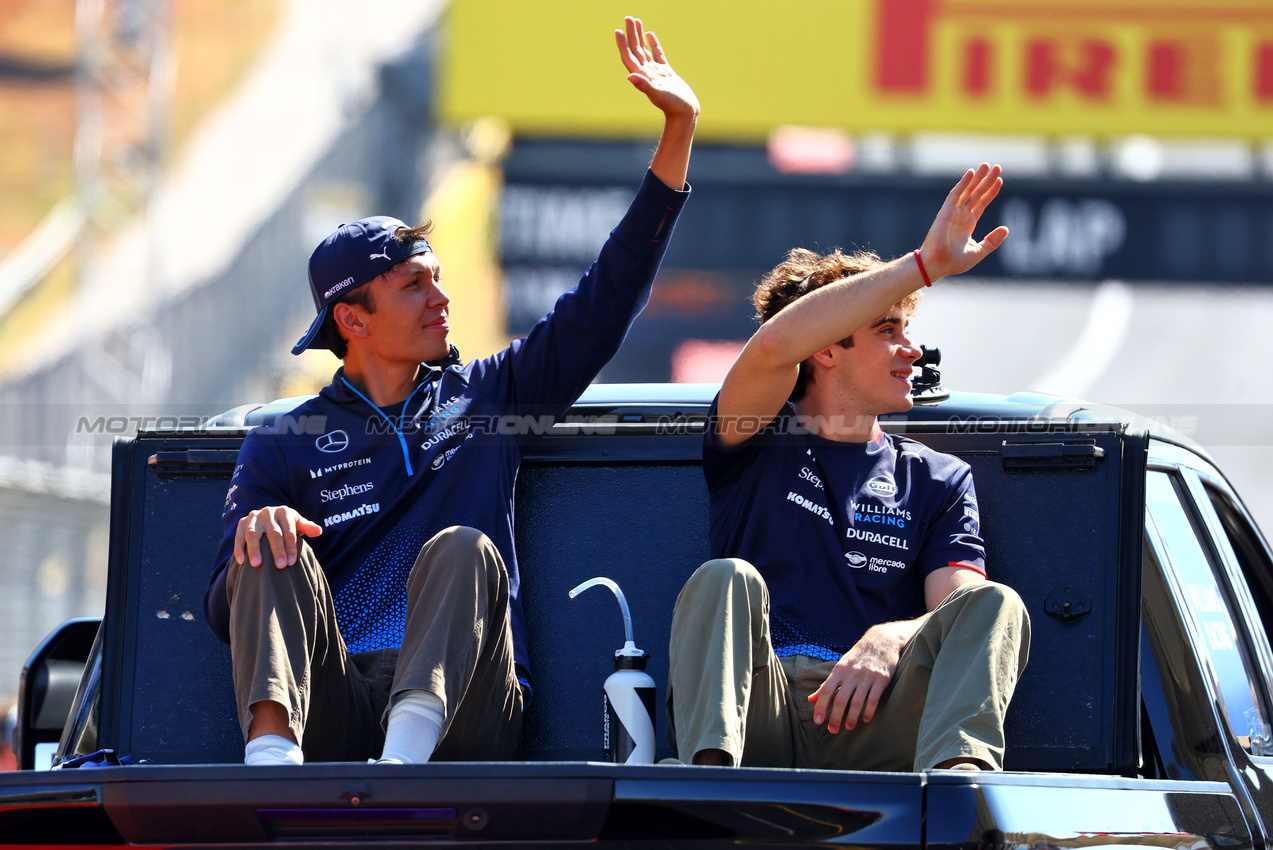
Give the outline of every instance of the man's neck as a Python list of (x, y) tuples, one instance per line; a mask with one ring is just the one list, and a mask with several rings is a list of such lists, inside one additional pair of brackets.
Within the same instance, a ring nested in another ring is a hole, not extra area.
[(344, 366), (344, 378), (378, 407), (385, 408), (405, 401), (419, 383), (420, 371), (420, 364), (386, 364), (378, 361), (373, 368), (369, 365), (347, 355)]
[(810, 392), (794, 405), (800, 424), (818, 436), (835, 441), (864, 443), (877, 439), (881, 432), (876, 415), (862, 408), (842, 400), (828, 398), (814, 392)]

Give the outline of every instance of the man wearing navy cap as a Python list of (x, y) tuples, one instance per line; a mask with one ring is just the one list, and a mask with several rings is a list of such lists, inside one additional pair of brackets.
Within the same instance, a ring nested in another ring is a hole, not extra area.
[(428, 227), (410, 228), (396, 219), (378, 216), (341, 226), (313, 251), (308, 273), (319, 316), (292, 351), (328, 347), (345, 362), (320, 395), (246, 437), (224, 506), (224, 532), (204, 606), (213, 632), (231, 645), (238, 710), (249, 764), (300, 764), (305, 759), (407, 761), (509, 759), (516, 753), (530, 674), (512, 523), (514, 482), (523, 452), (546, 421), (564, 413), (611, 358), (644, 304), (677, 216), (688, 195), (686, 173), (699, 107), (691, 88), (673, 72), (655, 36), (630, 17), (615, 35), (631, 83), (665, 114), (663, 137), (636, 198), (583, 278), (526, 337), (486, 359), (461, 365), (449, 342), (448, 298), (441, 285), (442, 266), (427, 242)]

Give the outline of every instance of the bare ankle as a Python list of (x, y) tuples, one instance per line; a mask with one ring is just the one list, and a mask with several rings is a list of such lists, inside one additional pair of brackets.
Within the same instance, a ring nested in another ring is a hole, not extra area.
[(264, 700), (251, 704), (252, 716), (247, 737), (248, 742), (264, 735), (275, 735), (283, 737), (289, 740), (294, 744), (298, 743), (295, 735), (290, 728), (288, 708), (277, 702), (268, 700)]
[(705, 749), (699, 751), (694, 754), (693, 761), (693, 765), (720, 766), (732, 766), (733, 760), (729, 753), (720, 749)]
[(993, 768), (982, 760), (970, 757), (954, 757), (943, 761), (934, 766), (934, 769), (941, 770), (993, 770)]

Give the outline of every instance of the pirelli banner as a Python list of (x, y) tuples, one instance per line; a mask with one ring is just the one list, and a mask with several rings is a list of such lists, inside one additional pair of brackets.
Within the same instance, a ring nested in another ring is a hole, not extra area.
[[(1273, 136), (1273, 3), (1268, 0), (803, 0), (786, 3), (757, 0), (647, 0), (637, 10), (662, 39), (676, 68), (692, 82), (704, 105), (700, 139), (755, 141), (782, 125), (835, 127), (853, 131), (926, 131), (1118, 135), (1235, 136), (1257, 139)], [(628, 87), (610, 34), (634, 4), (612, 0), (556, 0), (548, 4), (518, 0), (453, 0), (444, 29), (440, 107), (443, 119), (458, 123), (485, 115), (502, 116), (519, 135), (646, 135), (658, 127), (657, 115)]]

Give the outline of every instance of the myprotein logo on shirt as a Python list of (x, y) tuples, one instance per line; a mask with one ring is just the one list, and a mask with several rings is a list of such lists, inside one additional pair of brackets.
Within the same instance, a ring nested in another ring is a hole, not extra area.
[(308, 469), (311, 479), (320, 478), (327, 474), (358, 466), (366, 465), (371, 463), (371, 457), (366, 457), (315, 469)]

